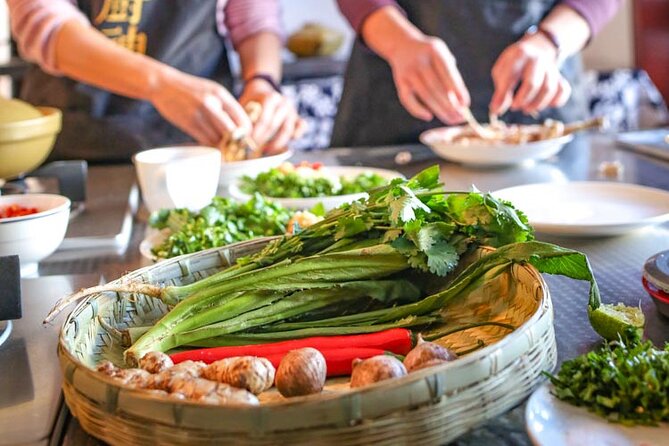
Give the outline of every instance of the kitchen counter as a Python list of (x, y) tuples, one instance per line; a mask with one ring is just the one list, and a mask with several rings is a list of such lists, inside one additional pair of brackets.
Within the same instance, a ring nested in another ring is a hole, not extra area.
[[(449, 189), (467, 189), (474, 185), (481, 190), (492, 190), (521, 184), (573, 180), (604, 180), (634, 183), (669, 190), (669, 164), (616, 148), (608, 137), (600, 135), (592, 136), (578, 136), (555, 159), (531, 165), (507, 168), (483, 169), (461, 166), (439, 160), (424, 146), (396, 146), (362, 149), (332, 149), (324, 152), (304, 153), (298, 155), (299, 159), (317, 159), (325, 164), (358, 164), (396, 169), (409, 176), (435, 163), (442, 164), (442, 180)], [(646, 335), (658, 344), (669, 340), (669, 320), (661, 317), (640, 285), (641, 271), (645, 259), (658, 251), (669, 248), (669, 225), (665, 224), (635, 232), (626, 236), (605, 238), (540, 238), (587, 253), (596, 273), (604, 301), (640, 305), (647, 316)], [(555, 326), (560, 362), (592, 349), (598, 342), (598, 337), (591, 329), (586, 316), (587, 290), (586, 284), (559, 277), (547, 277), (555, 309)], [(138, 246), (144, 235), (146, 214), (141, 209), (134, 222), (129, 248), (123, 255), (66, 262), (51, 262), (40, 265), (40, 274), (97, 273), (110, 280), (147, 264), (138, 252)], [(523, 411), (524, 405), (520, 406), (464, 436), (455, 445), (529, 445), (530, 441), (525, 432)], [(81, 431), (75, 419), (70, 418), (67, 422), (60, 442), (67, 445), (99, 443)], [(127, 175), (132, 165), (91, 167), (88, 181), (98, 184), (117, 174)], [(624, 169), (617, 179), (604, 178), (599, 172), (600, 162), (619, 161)], [(98, 205), (98, 197), (90, 196), (88, 209)], [(406, 161), (410, 158), (410, 162), (399, 164), (395, 160)]]

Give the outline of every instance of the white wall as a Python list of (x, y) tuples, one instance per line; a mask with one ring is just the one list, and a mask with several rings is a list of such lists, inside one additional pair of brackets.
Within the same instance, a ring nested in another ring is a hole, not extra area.
[(615, 68), (628, 67), (634, 67), (634, 46), (633, 25), (632, 0), (626, 0), (618, 13), (614, 18), (590, 44), (584, 51), (583, 56), (586, 67), (598, 70), (610, 70)]
[[(10, 34), (9, 29), (9, 20), (7, 6), (5, 0), (0, 0), (0, 64), (8, 62), (11, 55), (10, 49), (9, 38)], [(11, 81), (8, 76), (0, 76), (0, 96), (9, 97), (11, 94)]]

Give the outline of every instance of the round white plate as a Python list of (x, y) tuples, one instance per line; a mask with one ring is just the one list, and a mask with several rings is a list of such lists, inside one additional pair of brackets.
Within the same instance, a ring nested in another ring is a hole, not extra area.
[(462, 131), (462, 126), (454, 126), (431, 129), (424, 132), (418, 137), (421, 143), (430, 147), (436, 155), (447, 160), (464, 164), (483, 166), (493, 166), (512, 165), (534, 160), (543, 160), (555, 155), (561, 150), (563, 146), (573, 139), (573, 135), (565, 135), (560, 137), (521, 144), (487, 143), (470, 143), (464, 144), (451, 142), (453, 135)]
[(593, 182), (548, 183), (525, 185), (498, 190), (492, 195), (509, 201), (526, 214), (530, 223), (538, 233), (575, 236), (595, 236), (618, 235), (647, 226), (669, 221), (669, 192), (658, 189), (626, 183), (604, 182)]
[(240, 177), (244, 175), (253, 175), (279, 165), (293, 156), (294, 151), (290, 149), (286, 151), (275, 155), (262, 157), (261, 158), (229, 162), (222, 162), (221, 166), (221, 170), (219, 178), (219, 185), (227, 187)]
[[(349, 203), (368, 196), (366, 193), (307, 198), (284, 198), (268, 197), (273, 201), (279, 203), (283, 206), (290, 209), (309, 209), (321, 202), (326, 210), (329, 210), (337, 207), (345, 203)], [(398, 172), (384, 169), (365, 167), (349, 166), (334, 166), (322, 168), (337, 176), (353, 177), (366, 172), (375, 173), (389, 181), (395, 178), (404, 178), (404, 176)], [(241, 201), (245, 201), (250, 200), (251, 196), (241, 191), (238, 182), (234, 182), (229, 188), (229, 192), (232, 197)]]
[(654, 446), (669, 445), (669, 425), (664, 423), (657, 427), (642, 426), (628, 427), (609, 422), (605, 419), (581, 407), (577, 407), (562, 401), (551, 394), (551, 385), (547, 383), (540, 387), (533, 393), (528, 402), (525, 414), (526, 427), (529, 437), (535, 446)]

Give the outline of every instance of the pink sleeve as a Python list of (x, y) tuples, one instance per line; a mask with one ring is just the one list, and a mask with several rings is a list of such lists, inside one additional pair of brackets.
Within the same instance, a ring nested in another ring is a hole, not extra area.
[(20, 55), (25, 59), (38, 64), (46, 71), (52, 74), (59, 74), (56, 66), (55, 53), (55, 39), (60, 28), (67, 20), (76, 19), (83, 23), (90, 23), (85, 15), (74, 5), (75, 0), (7, 0), (10, 16), (11, 27), (14, 38), (17, 42)]
[(271, 32), (282, 37), (282, 29), (280, 19), (280, 8), (278, 0), (229, 0), (227, 1), (219, 1), (218, 20), (219, 26), (223, 24), (228, 33), (233, 44), (236, 47), (244, 40), (252, 35), (262, 31)]

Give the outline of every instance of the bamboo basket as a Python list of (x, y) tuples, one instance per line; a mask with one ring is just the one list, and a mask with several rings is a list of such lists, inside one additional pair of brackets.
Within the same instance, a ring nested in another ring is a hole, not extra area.
[[(103, 358), (122, 365), (123, 346), (100, 325), (100, 319), (111, 325), (125, 327), (151, 323), (167, 311), (162, 303), (140, 295), (109, 293), (93, 295), (79, 304), (66, 320), (60, 334), (58, 353), (64, 378), (63, 389), (66, 402), (86, 432), (111, 444), (265, 445), (276, 444), (310, 444), (346, 446), (376, 444), (408, 444), (435, 445), (449, 442), (481, 423), (510, 409), (524, 399), (541, 380), (541, 371), (553, 369), (557, 361), (552, 307), (547, 287), (541, 276), (533, 267), (515, 265), (468, 296), (457, 299), (448, 306), (449, 321), (454, 325), (490, 320), (510, 323), (519, 328), (512, 332), (496, 326), (479, 327), (448, 336), (442, 343), (457, 350), (468, 348), (481, 339), (488, 345), (453, 362), (420, 371), (399, 379), (381, 382), (363, 389), (351, 390), (343, 379), (329, 381), (323, 394), (285, 400), (273, 392), (261, 395), (261, 405), (252, 407), (210, 406), (164, 398), (122, 386), (92, 369)], [(137, 281), (168, 284), (185, 284), (206, 276), (261, 248), (267, 242), (262, 239), (184, 256), (138, 270), (120, 278), (117, 282)]]

